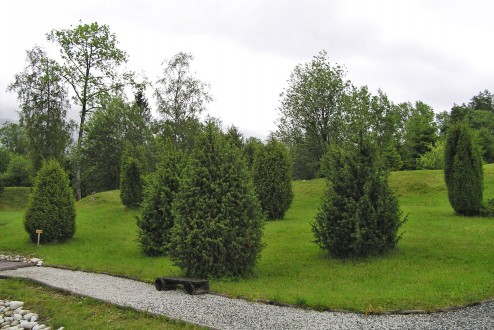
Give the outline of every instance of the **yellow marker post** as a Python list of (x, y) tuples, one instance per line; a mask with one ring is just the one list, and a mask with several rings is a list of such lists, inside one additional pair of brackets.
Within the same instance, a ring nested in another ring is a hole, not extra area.
[(41, 245), (40, 244), (40, 236), (43, 232), (43, 230), (37, 229), (36, 232), (37, 236), (38, 234), (37, 242), (37, 246)]

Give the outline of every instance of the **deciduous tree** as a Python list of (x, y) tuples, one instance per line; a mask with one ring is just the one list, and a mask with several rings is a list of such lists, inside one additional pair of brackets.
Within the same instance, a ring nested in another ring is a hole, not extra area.
[(196, 78), (190, 69), (191, 62), (193, 58), (192, 54), (180, 52), (167, 61), (163, 62), (164, 67), (162, 76), (156, 83), (155, 95), (158, 111), (162, 117), (162, 121), (161, 126), (163, 135), (170, 138), (178, 148), (190, 148), (200, 127), (199, 122), (199, 115), (206, 110), (206, 104), (213, 100), (209, 91), (209, 85)]
[[(76, 27), (63, 30), (52, 30), (47, 36), (48, 40), (57, 44), (60, 48), (60, 53), (62, 61), (59, 66), (59, 72), (72, 89), (74, 93), (74, 101), (81, 106), (78, 131), (77, 147), (79, 151), (83, 141), (86, 121), (90, 113), (100, 106), (100, 102), (116, 91), (120, 90), (124, 85), (123, 81), (117, 70), (119, 66), (127, 61), (127, 54), (118, 48), (118, 44), (116, 36), (110, 32), (109, 26), (96, 23), (80, 24)], [(81, 198), (81, 164), (80, 159), (76, 159), (75, 166), (75, 186), (77, 201)]]
[(45, 51), (39, 47), (35, 47), (27, 52), (27, 64), (24, 71), (15, 75), (15, 81), (9, 85), (8, 90), (17, 94), (20, 105), (20, 124), (25, 127), (28, 139), (28, 148), (35, 172), (39, 169), (44, 159), (54, 158), (62, 162), (71, 139), (70, 135), (74, 124), (66, 122), (66, 114), (69, 107), (68, 94), (61, 77), (56, 69), (56, 62), (48, 58)]

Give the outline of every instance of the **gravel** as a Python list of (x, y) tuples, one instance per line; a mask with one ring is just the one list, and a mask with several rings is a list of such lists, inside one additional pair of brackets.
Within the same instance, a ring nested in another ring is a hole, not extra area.
[(88, 296), (114, 304), (158, 314), (164, 314), (171, 318), (219, 329), (424, 329), (494, 329), (494, 302), (483, 303), (479, 305), (458, 310), (431, 314), (409, 315), (389, 315), (367, 316), (360, 314), (332, 312), (321, 312), (249, 302), (210, 294), (191, 296), (181, 290), (169, 291), (157, 291), (153, 285), (131, 280), (105, 275), (43, 267), (30, 267), (0, 272), (0, 276), (27, 278), (80, 295)]

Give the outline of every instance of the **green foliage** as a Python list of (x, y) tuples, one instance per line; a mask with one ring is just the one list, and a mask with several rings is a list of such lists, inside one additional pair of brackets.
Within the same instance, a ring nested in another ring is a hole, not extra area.
[(174, 147), (169, 146), (163, 155), (160, 164), (158, 164), (156, 171), (148, 175), (145, 181), (144, 196), (142, 206), (142, 213), (141, 217), (137, 217), (137, 224), (139, 228), (138, 235), (138, 241), (142, 251), (147, 255), (153, 256), (166, 254), (171, 238), (171, 230), (175, 221), (172, 212), (172, 203), (179, 188), (180, 176), (182, 168), (182, 163), (181, 154), (176, 151)]
[(7, 167), (7, 169), (4, 175), (4, 182), (5, 186), (12, 187), (24, 187), (32, 185), (32, 170), (31, 163), (26, 156), (18, 155), (13, 155)]
[(335, 257), (362, 257), (381, 254), (390, 249), (394, 248), (399, 238), (396, 233), (403, 222), (397, 200), (388, 186), (387, 173), (380, 165), (377, 151), (369, 139), (361, 136), (357, 145), (349, 146), (345, 149), (341, 148), (331, 148), (331, 156), (330, 174), (328, 178), (328, 190), (323, 199), (315, 221), (311, 226), (318, 245)]
[(25, 128), (16, 123), (5, 122), (0, 129), (0, 145), (4, 148), (8, 150), (9, 152), (22, 155), (26, 153), (28, 144), (27, 135)]
[(206, 104), (213, 100), (209, 91), (209, 85), (197, 79), (191, 71), (190, 66), (193, 59), (192, 54), (180, 52), (167, 61), (162, 62), (165, 67), (163, 70), (163, 75), (156, 83), (157, 87), (154, 94), (157, 102), (158, 111), (162, 117), (160, 124), (161, 133), (164, 137), (169, 138), (173, 141), (176, 147), (180, 149), (188, 149), (192, 148), (196, 134), (200, 131), (201, 126), (199, 120), (199, 115), (206, 110)]
[(240, 149), (243, 149), (244, 145), (244, 139), (242, 134), (238, 129), (236, 126), (232, 125), (233, 126), (230, 126), (225, 134), (225, 139), (232, 145)]
[(420, 101), (417, 101), (414, 106), (408, 103), (402, 106), (409, 108), (409, 117), (406, 122), (405, 127), (405, 140), (402, 158), (406, 169), (417, 169), (418, 167), (417, 162), (421, 155), (431, 150), (437, 140), (437, 127), (434, 121), (434, 112), (432, 108)]
[[(142, 162), (137, 158), (133, 156), (128, 155), (123, 157), (122, 161), (122, 165), (120, 183), (120, 195), (122, 203), (126, 206), (132, 208), (139, 207), (143, 199), (143, 181), (142, 177), (143, 173), (143, 169)], [(127, 148), (133, 149), (129, 147)]]
[(246, 158), (247, 164), (249, 170), (252, 170), (255, 158), (256, 157), (258, 152), (263, 146), (263, 144), (261, 140), (257, 138), (253, 137), (249, 137), (245, 142), (243, 150), (244, 150), (244, 154)]
[(438, 115), (438, 120), (440, 121), (441, 133), (446, 136), (453, 125), (464, 123), (471, 129), (476, 143), (480, 147), (483, 159), (487, 163), (494, 163), (494, 96), (489, 91), (485, 90), (477, 95), (472, 97), (468, 104), (454, 105), (450, 113), (444, 112)]
[(388, 170), (393, 171), (399, 171), (403, 166), (403, 162), (399, 153), (396, 148), (395, 144), (390, 144), (384, 149), (383, 153), (383, 157), (384, 165)]
[(290, 206), (293, 199), (291, 161), (289, 157), (288, 151), (283, 143), (279, 142), (275, 139), (271, 138), (264, 147), (260, 148), (254, 162), (253, 171), (253, 179), (255, 190), (263, 211), (269, 220), (282, 219)]
[[(93, 111), (101, 106), (101, 102), (122, 90), (124, 86), (122, 75), (118, 71), (118, 67), (127, 61), (127, 54), (117, 47), (118, 42), (115, 35), (111, 33), (108, 25), (101, 25), (97, 23), (85, 24), (80, 23), (77, 27), (61, 30), (53, 30), (47, 34), (47, 39), (59, 46), (62, 62), (58, 66), (59, 73), (73, 89), (75, 102), (81, 106), (79, 128), (77, 143), (77, 151), (81, 149), (86, 128), (86, 120)], [(81, 174), (82, 164), (76, 152), (76, 158), (74, 163), (75, 173), (75, 182), (76, 197), (79, 201), (82, 197), (81, 186)]]
[(203, 133), (199, 136), (183, 176), (179, 191), (173, 203), (173, 210), (175, 217), (175, 224), (172, 230), (172, 236), (170, 254), (173, 261), (190, 276), (206, 277), (243, 276), (252, 273), (262, 247), (261, 238), (263, 230), (263, 216), (243, 157), (238, 149), (227, 143), (213, 124), (209, 123)]
[(6, 148), (0, 147), (0, 174), (6, 171), (11, 157), (11, 152), (9, 152)]
[[(279, 109), (280, 115), (276, 137), (287, 144), (296, 162), (298, 158), (293, 153), (297, 145), (303, 144), (310, 146), (305, 148), (304, 160), (309, 159), (314, 160), (318, 164), (325, 151), (326, 144), (332, 141), (337, 141), (341, 132), (344, 112), (344, 97), (351, 83), (345, 79), (346, 73), (345, 68), (337, 64), (331, 64), (325, 51), (321, 51), (309, 62), (297, 65), (291, 74), (287, 86), (281, 95), (282, 100)], [(308, 169), (302, 169), (302, 174), (308, 177)], [(300, 167), (295, 165), (295, 173), (300, 172), (296, 169)], [(303, 150), (299, 149), (296, 154)]]
[(445, 165), (444, 170), (445, 180), (448, 190), (448, 197), (451, 205), (456, 213), (463, 215), (474, 215), (479, 214), (482, 206), (483, 192), (483, 176), (482, 163), (479, 150), (475, 144), (470, 129), (464, 124), (460, 124), (452, 127), (450, 129), (445, 148)]
[(321, 165), (324, 161), (317, 158), (316, 153), (311, 149), (312, 145), (310, 142), (304, 141), (293, 146), (291, 152), (291, 157), (293, 160), (293, 178), (297, 180), (308, 180), (313, 179), (319, 177), (320, 174), (324, 175), (324, 170)]
[(3, 175), (0, 175), (0, 195), (2, 194), (5, 188), (5, 185)]
[[(134, 145), (147, 147), (151, 139), (151, 117), (149, 108), (144, 107), (147, 101), (138, 92), (134, 103), (130, 104), (120, 97), (113, 98), (102, 105), (104, 106), (93, 113), (87, 125), (86, 134), (81, 152), (81, 160), (84, 165), (82, 172), (82, 196), (97, 192), (118, 189), (120, 185), (121, 165), (126, 141)], [(142, 161), (147, 164), (146, 157), (142, 154)], [(146, 155), (146, 150), (141, 151)]]
[(20, 122), (26, 129), (28, 140), (28, 149), (35, 171), (41, 167), (42, 160), (52, 158), (62, 162), (67, 148), (71, 140), (71, 134), (74, 124), (65, 121), (66, 114), (69, 107), (68, 94), (61, 75), (60, 75), (55, 61), (48, 58), (46, 52), (36, 45), (32, 50), (27, 51), (27, 65), (21, 73), (16, 74), (14, 82), (8, 86), (8, 90), (17, 94), (20, 105)]
[(44, 162), (41, 168), (38, 172), (34, 186), (32, 197), (26, 212), (24, 226), (32, 242), (36, 242), (37, 238), (36, 229), (44, 230), (41, 236), (41, 242), (46, 243), (63, 242), (73, 237), (75, 230), (75, 203), (74, 198), (67, 175), (56, 160), (50, 160)]
[(440, 141), (433, 147), (431, 146), (430, 150), (419, 157), (416, 162), (418, 169), (444, 169), (444, 153), (445, 145), (444, 141)]

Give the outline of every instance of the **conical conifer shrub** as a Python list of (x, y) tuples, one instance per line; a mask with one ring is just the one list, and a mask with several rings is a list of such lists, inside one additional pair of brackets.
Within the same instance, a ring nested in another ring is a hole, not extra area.
[(147, 176), (144, 191), (144, 199), (142, 205), (142, 216), (137, 218), (137, 224), (139, 228), (138, 237), (139, 244), (143, 252), (147, 255), (153, 256), (166, 254), (171, 237), (171, 231), (175, 221), (172, 212), (172, 203), (179, 188), (180, 177), (183, 161), (180, 153), (176, 151), (175, 147), (170, 144), (168, 144), (157, 167), (156, 171)]
[(397, 233), (399, 228), (405, 220), (401, 218), (401, 212), (396, 198), (388, 186), (388, 174), (381, 164), (377, 151), (370, 139), (361, 134), (356, 144), (347, 146), (347, 149), (333, 148), (330, 152), (330, 161), (328, 173), (328, 190), (323, 199), (315, 221), (311, 226), (318, 245), (335, 257), (363, 257), (371, 255), (377, 255), (395, 247), (399, 237)]
[(292, 180), (292, 169), (288, 151), (284, 144), (271, 138), (265, 146), (260, 146), (254, 162), (253, 171), (253, 180), (256, 192), (264, 212), (269, 220), (282, 219), (290, 206), (293, 199)]
[(72, 238), (75, 232), (75, 201), (68, 177), (67, 175), (56, 160), (50, 160), (44, 162), (37, 174), (30, 203), (26, 212), (24, 225), (26, 230), (29, 235), (32, 242), (37, 242), (37, 237), (36, 230), (43, 230), (39, 240), (43, 243), (62, 242)]
[(259, 203), (255, 195), (252, 182), (248, 173), (244, 158), (238, 148), (232, 146), (221, 136), (217, 127), (210, 122), (198, 139), (183, 175), (178, 193), (173, 203), (175, 222), (172, 232), (170, 251), (171, 258), (188, 276), (205, 277), (238, 277), (250, 274), (253, 270), (262, 248), (261, 238), (263, 230), (263, 218)]
[(483, 201), (483, 174), (481, 154), (474, 142), (469, 128), (465, 124), (460, 124), (452, 127), (448, 136), (445, 149), (445, 168), (444, 166), (445, 180), (448, 191), (448, 197), (451, 205), (456, 213), (463, 215), (475, 215), (480, 213)]

